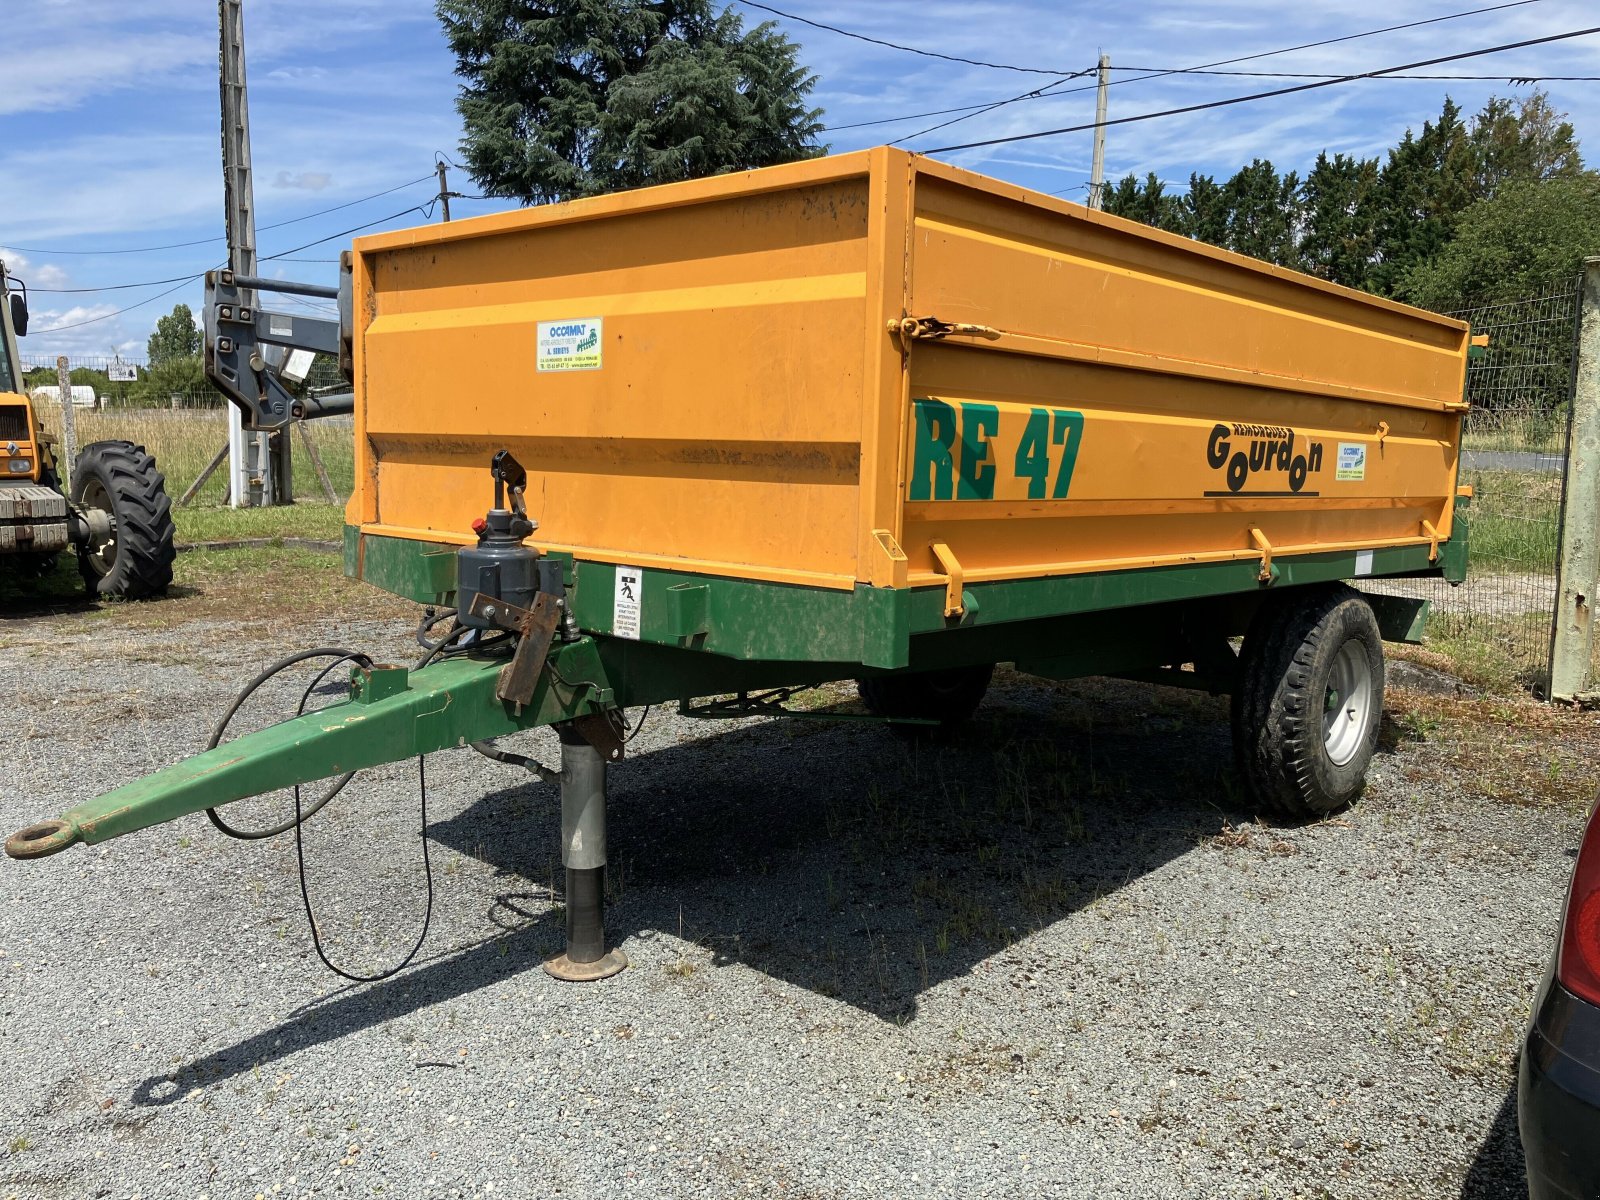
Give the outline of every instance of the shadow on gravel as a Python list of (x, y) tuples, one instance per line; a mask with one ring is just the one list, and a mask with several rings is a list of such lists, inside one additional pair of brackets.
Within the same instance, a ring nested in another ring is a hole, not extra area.
[[(610, 769), (609, 929), (613, 942), (682, 934), (678, 973), (737, 963), (899, 1024), (914, 1019), (922, 991), (980, 968), (995, 953), (1115, 891), (1250, 818), (1232, 782), (1226, 700), (1138, 684), (1091, 680), (1061, 685), (999, 683), (973, 725), (944, 741), (908, 740), (881, 726), (795, 720), (757, 723), (633, 757)], [(262, 1033), (136, 1087), (135, 1105), (167, 1105), (202, 1085), (494, 984), (526, 970), (560, 946), (562, 934), (539, 885), (556, 875), (558, 803), (554, 787), (532, 783), (494, 792), (430, 831), (434, 842), (481, 859), (506, 876), (509, 894), (497, 898), (486, 919), (505, 932), (410, 969), (384, 983), (342, 991)], [(1058, 958), (1013, 969), (1015, 988), (1030, 987), (1034, 968), (1072, 968)], [(540, 915), (517, 907), (531, 885), (540, 892)], [(635, 971), (674, 965), (638, 962)]]
[[(686, 938), (678, 970), (738, 963), (898, 1023), (913, 1019), (921, 991), (967, 973), (1007, 946), (1112, 893), (1245, 817), (1232, 795), (1226, 700), (1133, 684), (1089, 680), (1055, 688), (1029, 681), (997, 688), (973, 725), (943, 741), (910, 741), (880, 726), (790, 720), (751, 725), (631, 758), (610, 771), (610, 929), (615, 940), (657, 932)], [(528, 785), (496, 792), (433, 831), (437, 840), (522, 879), (548, 880), (554, 843), (555, 788)]]
[(1513, 1081), (1466, 1175), (1460, 1195), (1462, 1200), (1525, 1200), (1527, 1194), (1526, 1167), (1517, 1125), (1516, 1086)]
[(543, 956), (559, 947), (560, 928), (547, 914), (537, 917), (519, 906), (519, 901), (534, 900), (547, 907), (548, 896), (509, 894), (494, 898), (487, 919), (504, 931), (460, 950), (445, 953), (378, 985), (349, 987), (296, 1012), (289, 1019), (250, 1038), (192, 1061), (174, 1073), (151, 1076), (134, 1088), (130, 1102), (139, 1107), (160, 1107), (184, 1099), (193, 1089), (249, 1072), (255, 1067), (486, 987), (527, 969), (536, 969)]

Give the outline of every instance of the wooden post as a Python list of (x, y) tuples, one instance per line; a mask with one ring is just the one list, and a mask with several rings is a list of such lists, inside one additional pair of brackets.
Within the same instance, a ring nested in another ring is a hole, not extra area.
[(62, 407), (62, 432), (64, 457), (61, 465), (64, 480), (69, 481), (77, 456), (77, 445), (75, 425), (75, 409), (71, 391), (69, 361), (65, 355), (58, 357), (56, 362), (58, 382)]
[(217, 453), (196, 479), (185, 491), (179, 499), (174, 507), (185, 508), (209, 478), (229, 455), (230, 445), (226, 440)]
[(1600, 682), (1590, 677), (1600, 585), (1600, 256), (1584, 260), (1578, 347), (1576, 359), (1558, 564), (1558, 578), (1548, 694), (1553, 701), (1581, 699)]
[(1110, 59), (1108, 55), (1101, 54), (1098, 61), (1097, 78), (1098, 83), (1092, 159), (1091, 180), (1088, 198), (1088, 207), (1098, 210), (1104, 207), (1104, 171), (1105, 125), (1107, 110)]

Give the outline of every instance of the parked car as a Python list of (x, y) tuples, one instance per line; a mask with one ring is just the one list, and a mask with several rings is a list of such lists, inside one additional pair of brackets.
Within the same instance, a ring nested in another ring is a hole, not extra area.
[(1583, 835), (1553, 954), (1532, 1013), (1519, 1065), (1518, 1098), (1519, 1127), (1526, 1160), (1531, 1200), (1576, 1197), (1600, 1197), (1600, 806), (1598, 802)]

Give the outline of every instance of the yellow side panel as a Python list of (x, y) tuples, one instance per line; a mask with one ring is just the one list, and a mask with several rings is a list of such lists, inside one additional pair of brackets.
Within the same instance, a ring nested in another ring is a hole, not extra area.
[(490, 457), (509, 448), (530, 471), (529, 513), (541, 523), (536, 543), (614, 561), (674, 561), (682, 567), (846, 586), (856, 578), (868, 217), (865, 175), (762, 195), (713, 196), (690, 205), (617, 213), (602, 220), (555, 220), (551, 210), (528, 210), (520, 222), (499, 216), (486, 234), (435, 245), (421, 230), (415, 243), (364, 251), (370, 277), (358, 422), (374, 490), (367, 526), (430, 540), (460, 540), (491, 500)]
[(947, 545), (969, 581), (1256, 557), (1263, 538), (1277, 554), (1420, 543), (1448, 536), (1456, 474), (1466, 330), (1458, 324), (1079, 211), (1057, 213), (1007, 195), (1001, 185), (958, 186), (947, 167), (917, 177), (908, 313), (988, 329), (911, 342), (903, 451), (901, 540), (915, 585), (940, 575), (932, 544)]

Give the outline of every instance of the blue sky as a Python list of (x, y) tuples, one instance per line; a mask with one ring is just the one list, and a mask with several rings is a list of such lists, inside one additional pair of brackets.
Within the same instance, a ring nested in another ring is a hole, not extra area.
[[(33, 334), (23, 342), (24, 354), (141, 355), (154, 321), (180, 300), (199, 310), (198, 283), (70, 294), (44, 290), (146, 283), (202, 271), (223, 256), (215, 4), (208, 0), (5, 0), (6, 69), (0, 103), (0, 256), (33, 287)], [(424, 214), (392, 215), (431, 199), (435, 153), (457, 156), (456, 77), (430, 0), (247, 0), (245, 14), (260, 253), (265, 257), (375, 221), (374, 230), (420, 223)], [(966, 58), (1067, 73), (1091, 67), (1102, 50), (1116, 67), (1169, 68), (1198, 65), (1485, 6), (1494, 0), (1371, 0), (1287, 7), (1278, 0), (1061, 5), (1038, 0), (926, 0), (859, 5), (830, 0), (776, 0), (773, 7), (866, 35)], [(1193, 170), (1226, 176), (1257, 155), (1302, 171), (1321, 149), (1375, 155), (1437, 112), (1447, 92), (1470, 113), (1492, 94), (1518, 94), (1508, 77), (1600, 74), (1600, 35), (1438, 66), (1434, 72), (1500, 76), (1493, 81), (1365, 81), (1200, 113), (1113, 127), (1107, 137), (1107, 177), (1151, 171), (1181, 187)], [(825, 135), (839, 152), (891, 141), (959, 115), (915, 119), (912, 114), (1007, 99), (1051, 82), (1050, 76), (971, 66), (900, 52), (743, 8), (747, 23), (776, 18), (820, 79), (814, 97), (830, 126), (908, 117)], [(1240, 64), (1238, 70), (1356, 73), (1600, 24), (1592, 0), (1536, 0), (1516, 7)], [(1079, 200), (1089, 175), (1091, 134), (1084, 132), (940, 155), (950, 162)], [(903, 143), (921, 149), (1092, 121), (1095, 97), (1089, 80), (1061, 85), (1062, 94), (1012, 104)], [(1120, 83), (1109, 92), (1112, 118), (1266, 90), (1295, 80), (1187, 75)], [(1592, 162), (1600, 162), (1600, 85), (1551, 81), (1542, 85), (1572, 120)], [(274, 270), (290, 277), (335, 282), (332, 261), (283, 261)], [(346, 234), (300, 252), (295, 259), (334, 260), (351, 239)], [(505, 202), (455, 201), (455, 217), (499, 210)], [(210, 243), (139, 253), (102, 253), (209, 239)], [(475, 191), (465, 172), (454, 171), (452, 187)], [(296, 218), (354, 201), (350, 207), (306, 220)]]

